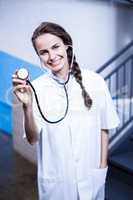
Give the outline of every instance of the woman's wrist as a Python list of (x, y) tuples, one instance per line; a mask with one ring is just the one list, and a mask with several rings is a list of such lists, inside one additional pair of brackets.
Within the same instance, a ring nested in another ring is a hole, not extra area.
[(32, 111), (32, 104), (24, 104), (23, 102), (23, 110), (25, 111), (29, 110), (27, 111)]
[(100, 164), (100, 168), (106, 168), (108, 166), (107, 162), (102, 163)]

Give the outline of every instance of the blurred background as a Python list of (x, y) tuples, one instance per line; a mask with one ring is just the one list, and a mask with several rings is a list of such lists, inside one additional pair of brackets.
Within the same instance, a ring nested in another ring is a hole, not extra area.
[(30, 73), (30, 79), (33, 80), (43, 73), (40, 67), (39, 60), (32, 46), (31, 37), (34, 30), (42, 21), (51, 21), (60, 24), (69, 32), (73, 39), (75, 53), (78, 61), (81, 68), (87, 68), (98, 72), (104, 77), (108, 85), (118, 113), (121, 120), (121, 124), (119, 128), (110, 133), (109, 160), (109, 174), (107, 179), (106, 194), (106, 200), (130, 200), (133, 194), (132, 190), (133, 184), (132, 180), (133, 172), (133, 162), (132, 157), (133, 153), (132, 144), (133, 139), (132, 135), (133, 121), (133, 103), (132, 99), (133, 91), (133, 57), (132, 53), (133, 47), (133, 1), (129, 0), (61, 0), (0, 0), (0, 77), (0, 144), (1, 148), (0, 153), (0, 200), (14, 199), (29, 200), (37, 199), (36, 172), (36, 146), (31, 146), (23, 138), (23, 125), (22, 121), (23, 115), (21, 105), (12, 94), (11, 76), (15, 70), (22, 67), (26, 67)]

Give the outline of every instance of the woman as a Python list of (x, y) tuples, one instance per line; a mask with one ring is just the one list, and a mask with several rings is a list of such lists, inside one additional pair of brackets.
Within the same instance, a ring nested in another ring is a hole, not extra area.
[(26, 136), (30, 144), (33, 144), (37, 142), (38, 152), (38, 178), (39, 200), (78, 200), (104, 200), (104, 188), (107, 170), (108, 133), (108, 130), (118, 126), (119, 120), (113, 105), (111, 97), (105, 82), (101, 76), (89, 70), (80, 70), (80, 69), (73, 51), (72, 45), (72, 40), (69, 34), (60, 26), (54, 23), (48, 22), (43, 22), (34, 32), (32, 38), (32, 42), (35, 50), (40, 59), (42, 64), (51, 71), (51, 73), (45, 74), (33, 81), (33, 84), (36, 90), (42, 111), (46, 117), (53, 120), (53, 116), (60, 117), (60, 113), (66, 109), (64, 87), (64, 85), (59, 82), (66, 82), (65, 86), (68, 94), (69, 104), (67, 115), (63, 120), (57, 123), (49, 123), (43, 120), (38, 110), (31, 87), (25, 83), (26, 81), (18, 79), (17, 72), (13, 75), (13, 80), (14, 92), (18, 98), (23, 103), (24, 119), (24, 124)]

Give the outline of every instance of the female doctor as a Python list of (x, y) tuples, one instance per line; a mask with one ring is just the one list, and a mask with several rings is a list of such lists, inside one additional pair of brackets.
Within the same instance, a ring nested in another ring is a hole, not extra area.
[[(72, 40), (69, 34), (60, 26), (54, 23), (48, 22), (43, 22), (36, 29), (33, 34), (32, 39), (33, 46), (40, 59), (42, 65), (49, 69), (51, 73), (45, 73), (32, 82), (38, 97), (42, 112), (49, 121), (43, 119), (38, 109), (31, 86), (24, 80), (18, 78), (17, 72), (12, 76), (14, 92), (19, 100), (22, 102), (24, 114), (24, 122), (25, 134), (29, 143), (33, 144), (37, 142), (38, 164), (38, 182), (39, 200), (104, 200), (104, 189), (107, 170), (108, 134), (108, 130), (118, 127), (119, 120), (111, 99), (109, 91), (103, 78), (95, 72), (86, 69), (80, 69), (74, 54)], [(67, 109), (66, 115), (60, 120), (58, 120)], [(50, 123), (53, 121), (58, 121), (58, 123)]]

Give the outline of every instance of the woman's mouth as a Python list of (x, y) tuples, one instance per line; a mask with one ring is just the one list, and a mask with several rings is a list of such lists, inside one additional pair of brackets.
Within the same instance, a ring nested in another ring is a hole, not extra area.
[(55, 66), (59, 65), (61, 61), (61, 57), (60, 59), (55, 60), (51, 62), (49, 62), (50, 65), (54, 67)]

